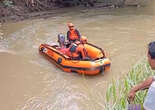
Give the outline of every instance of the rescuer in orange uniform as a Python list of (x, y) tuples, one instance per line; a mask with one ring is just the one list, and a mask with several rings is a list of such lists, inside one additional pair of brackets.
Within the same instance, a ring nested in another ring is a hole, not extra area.
[(73, 59), (77, 60), (84, 59), (87, 57), (87, 53), (85, 49), (83, 44), (87, 42), (88, 41), (84, 38), (81, 38), (80, 41), (75, 41), (75, 43), (72, 43), (69, 48), (68, 52), (68, 56), (69, 56)]
[(69, 31), (67, 33), (67, 40), (71, 43), (76, 41), (77, 40), (81, 41), (80, 40), (81, 36), (78, 30), (74, 28), (74, 24), (72, 23), (68, 23), (67, 26), (68, 24)]

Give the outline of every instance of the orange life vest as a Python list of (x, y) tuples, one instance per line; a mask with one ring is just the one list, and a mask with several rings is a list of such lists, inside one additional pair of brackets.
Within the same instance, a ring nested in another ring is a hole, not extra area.
[(76, 31), (75, 30), (75, 29), (69, 31), (70, 33), (70, 37), (69, 35), (70, 40), (77, 40), (79, 38)]

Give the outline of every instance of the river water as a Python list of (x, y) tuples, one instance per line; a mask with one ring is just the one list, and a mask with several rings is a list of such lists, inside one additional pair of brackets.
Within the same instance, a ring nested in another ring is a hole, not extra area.
[[(0, 38), (0, 91), (0, 109), (3, 110), (104, 110), (105, 94), (106, 88), (112, 80), (117, 80), (124, 75), (126, 75), (130, 68), (141, 59), (146, 56), (146, 47), (149, 42), (155, 40), (155, 3), (153, 2), (144, 7), (130, 7), (118, 9), (87, 9), (83, 10), (77, 9), (63, 9), (64, 12), (48, 19), (29, 20), (15, 23), (7, 23), (2, 25), (0, 29), (4, 34)], [(57, 41), (57, 34), (62, 32), (62, 33), (66, 34), (67, 28), (66, 23), (72, 21), (80, 31), (82, 35), (88, 36), (88, 41), (104, 49), (109, 55), (112, 62), (111, 69), (109, 72), (99, 75), (91, 77), (70, 73), (63, 72), (48, 61), (38, 53), (38, 48), (41, 43), (49, 43)]]

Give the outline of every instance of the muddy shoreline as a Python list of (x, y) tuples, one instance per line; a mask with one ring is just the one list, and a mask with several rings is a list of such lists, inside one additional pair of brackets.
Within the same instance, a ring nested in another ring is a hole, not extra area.
[(110, 5), (106, 5), (103, 3), (99, 3), (97, 4), (96, 2), (95, 6), (91, 7), (78, 6), (74, 7), (53, 7), (48, 9), (42, 10), (28, 10), (23, 6), (24, 7), (20, 6), (5, 7), (1, 5), (0, 6), (0, 23), (12, 22), (16, 22), (30, 19), (39, 19), (41, 18), (46, 19), (60, 14), (69, 12), (70, 8), (74, 8), (76, 11), (78, 8), (78, 11), (85, 12), (85, 10), (94, 9), (99, 9), (97, 8), (106, 9), (120, 8), (132, 6), (133, 7), (137, 7), (138, 5), (134, 4), (136, 5), (126, 5), (122, 6)]

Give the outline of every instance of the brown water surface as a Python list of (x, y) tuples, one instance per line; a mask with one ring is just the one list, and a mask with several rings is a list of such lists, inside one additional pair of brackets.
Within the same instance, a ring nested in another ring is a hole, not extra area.
[[(64, 9), (64, 11), (68, 10), (68, 13), (60, 14), (54, 17), (47, 19), (31, 20), (15, 23), (3, 24), (0, 30), (4, 32), (4, 35), (0, 37), (0, 91), (0, 110), (104, 110), (105, 92), (107, 86), (111, 81), (112, 79), (116, 80), (126, 74), (133, 65), (146, 56), (146, 47), (149, 42), (155, 40), (155, 3), (152, 3), (145, 7), (136, 8), (132, 7), (117, 9), (89, 9), (85, 10), (73, 9)], [(66, 23), (69, 21), (73, 22), (80, 31), (82, 35), (88, 36), (88, 41), (102, 48), (109, 53), (110, 58), (112, 62), (111, 71), (107, 73), (92, 77), (86, 77), (71, 73), (64, 72), (57, 68), (38, 53), (38, 48), (41, 43), (49, 43), (57, 41), (57, 34), (62, 32), (66, 35), (67, 28)]]

